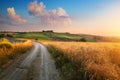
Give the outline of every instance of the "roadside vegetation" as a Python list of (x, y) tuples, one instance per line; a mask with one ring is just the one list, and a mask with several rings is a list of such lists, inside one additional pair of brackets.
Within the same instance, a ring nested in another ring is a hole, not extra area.
[(64, 78), (64, 80), (119, 80), (120, 78), (120, 43), (116, 43), (102, 42), (95, 43), (95, 42), (61, 42), (43, 42), (47, 47), (49, 51), (55, 60), (56, 62), (56, 66), (61, 72), (61, 74)]
[(5, 38), (1, 38), (0, 41), (0, 68), (5, 64), (6, 64), (11, 60), (13, 60), (18, 57), (22, 54), (24, 53), (33, 47), (33, 42), (29, 40), (28, 40), (24, 42), (20, 42), (12, 43), (10, 41)]

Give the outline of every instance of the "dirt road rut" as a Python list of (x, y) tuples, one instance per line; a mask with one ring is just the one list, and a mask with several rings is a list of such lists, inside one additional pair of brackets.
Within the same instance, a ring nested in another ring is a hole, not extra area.
[[(11, 69), (8, 69), (4, 71), (0, 74), (0, 80), (61, 80), (59, 74), (58, 70), (56, 69), (54, 60), (53, 59), (45, 46), (39, 43), (35, 42), (35, 44), (34, 42), (35, 46), (34, 48), (29, 54), (22, 62), (18, 67), (14, 68), (14, 70), (10, 72), (8, 71)], [(12, 68), (12, 65), (11, 66)]]

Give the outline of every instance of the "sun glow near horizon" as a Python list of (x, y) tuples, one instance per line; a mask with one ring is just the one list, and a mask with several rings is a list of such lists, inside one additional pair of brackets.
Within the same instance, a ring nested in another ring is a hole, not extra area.
[[(53, 30), (57, 32), (65, 32), (76, 33), (91, 34), (95, 35), (112, 36), (120, 36), (120, 31), (119, 33), (120, 27), (120, 1), (114, 0), (116, 1), (110, 0), (100, 0), (96, 1), (92, 0), (83, 1), (85, 0), (76, 1), (76, 2), (71, 0), (67, 1), (62, 1), (58, 0), (58, 1), (53, 0), (49, 1), (45, 0), (44, 1), (36, 0), (22, 1), (24, 2), (19, 1), (9, 2), (6, 0), (1, 2), (0, 5), (0, 9), (1, 7), (0, 14), (0, 30), (5, 30), (24, 31), (41, 30), (39, 31), (46, 30)], [(73, 6), (70, 6), (74, 4), (77, 4)], [(22, 4), (23, 6), (20, 5)]]

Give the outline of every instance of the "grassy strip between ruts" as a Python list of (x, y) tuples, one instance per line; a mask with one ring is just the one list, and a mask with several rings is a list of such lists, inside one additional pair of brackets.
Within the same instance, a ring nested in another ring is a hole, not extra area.
[(29, 40), (25, 41), (26, 42), (22, 42), (12, 43), (7, 40), (8, 39), (3, 38), (0, 42), (0, 68), (4, 65), (8, 63), (10, 60), (14, 60), (16, 58), (20, 55), (31, 49), (33, 46), (33, 42)]
[(76, 64), (68, 59), (67, 56), (65, 56), (63, 52), (51, 45), (47, 45), (48, 50), (51, 54), (52, 55), (56, 62), (55, 61), (56, 67), (56, 68), (60, 70), (62, 78), (65, 80), (80, 80), (84, 79), (84, 76), (83, 75), (85, 71), (84, 70), (84, 66), (83, 68), (79, 68)]

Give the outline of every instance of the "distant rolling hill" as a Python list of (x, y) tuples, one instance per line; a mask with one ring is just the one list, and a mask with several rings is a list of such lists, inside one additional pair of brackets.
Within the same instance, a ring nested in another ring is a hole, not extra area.
[(25, 33), (18, 33), (14, 35), (16, 38), (23, 38), (34, 39), (39, 40), (37, 39), (42, 40), (46, 40), (61, 41), (80, 41), (87, 42), (85, 41), (90, 42), (120, 42), (120, 37), (110, 37), (100, 36), (92, 35), (78, 34), (63, 33), (51, 32), (27, 32)]

